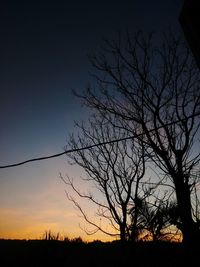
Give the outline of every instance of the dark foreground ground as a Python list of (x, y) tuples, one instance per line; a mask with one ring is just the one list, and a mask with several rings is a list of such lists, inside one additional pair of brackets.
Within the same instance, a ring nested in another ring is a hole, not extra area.
[(108, 243), (97, 242), (85, 243), (73, 243), (62, 241), (50, 240), (0, 240), (0, 267), (15, 266), (25, 267), (64, 266), (62, 267), (68, 266), (73, 267), (77, 266), (86, 267), (94, 266), (109, 267), (135, 266), (139, 267), (144, 266), (150, 267), (151, 266), (158, 267), (188, 266), (190, 267), (195, 266), (199, 266), (200, 262), (200, 247), (194, 247), (194, 249), (185, 249), (182, 244), (161, 242), (159, 243), (148, 242), (138, 243), (134, 245), (130, 244), (122, 245), (116, 242)]

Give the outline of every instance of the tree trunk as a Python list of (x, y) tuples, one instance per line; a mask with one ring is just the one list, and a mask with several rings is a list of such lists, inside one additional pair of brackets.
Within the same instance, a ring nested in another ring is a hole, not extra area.
[(123, 224), (121, 224), (120, 227), (120, 239), (122, 243), (125, 243), (126, 239), (126, 229), (125, 231), (126, 226)]
[(186, 244), (190, 245), (194, 243), (199, 240), (200, 234), (200, 232), (195, 222), (192, 217), (192, 213), (191, 196), (190, 188), (184, 173), (183, 170), (182, 161), (183, 163), (182, 158), (183, 154), (179, 152), (176, 156), (177, 170), (176, 177), (174, 177), (174, 181), (176, 192), (178, 208), (179, 215), (181, 220), (181, 229), (183, 236), (183, 242)]
[(199, 240), (200, 236), (200, 231), (192, 217), (192, 211), (191, 200), (190, 195), (191, 195), (189, 186), (185, 181), (184, 183), (184, 179), (183, 175), (182, 177), (178, 176), (174, 179), (175, 183), (176, 193), (177, 198), (178, 210), (181, 221), (181, 228), (179, 225), (180, 230), (182, 231), (183, 237), (183, 242), (186, 244), (192, 244)]

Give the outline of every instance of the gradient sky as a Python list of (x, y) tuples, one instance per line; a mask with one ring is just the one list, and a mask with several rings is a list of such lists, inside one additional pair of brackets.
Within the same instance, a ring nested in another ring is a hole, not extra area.
[[(0, 103), (0, 165), (18, 162), (35, 157), (49, 155), (62, 152), (65, 145), (68, 134), (73, 131), (74, 120), (79, 120), (87, 117), (87, 113), (70, 91), (74, 89), (80, 92), (85, 88), (90, 78), (88, 74), (90, 67), (87, 55), (95, 50), (100, 44), (103, 37), (110, 38), (119, 30), (128, 29), (132, 31), (141, 29), (147, 31), (158, 31), (166, 30), (169, 26), (181, 31), (178, 19), (182, 0), (131, 0), (115, 1), (111, 0), (103, 1), (73, 1), (69, 0), (63, 1), (12, 1), (2, 0), (0, 11), (0, 88), (1, 92)], [(78, 184), (81, 171), (75, 166), (69, 166), (64, 156), (59, 158), (32, 163), (14, 168), (0, 169), (0, 238), (40, 238), (46, 230), (59, 231), (62, 235), (86, 237), (79, 227), (81, 220), (77, 212), (66, 198), (64, 185), (59, 178), (59, 172), (73, 176)], [(104, 238), (100, 234), (93, 238)], [(85, 210), (89, 209), (89, 205), (85, 204)]]

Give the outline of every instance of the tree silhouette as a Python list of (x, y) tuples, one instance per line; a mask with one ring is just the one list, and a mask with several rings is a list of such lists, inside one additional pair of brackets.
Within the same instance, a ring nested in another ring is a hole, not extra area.
[[(97, 201), (97, 196), (93, 193), (84, 193), (77, 189), (70, 177), (64, 178), (61, 179), (76, 192), (79, 197), (87, 199), (97, 206), (97, 216), (105, 220), (110, 224), (112, 231), (106, 230), (107, 225), (102, 223), (97, 224), (93, 220), (89, 218), (76, 198), (68, 195), (68, 198), (76, 205), (86, 221), (95, 228), (91, 231), (86, 230), (87, 233), (91, 234), (95, 233), (99, 230), (106, 234), (113, 235), (119, 235), (122, 242), (130, 238), (130, 229), (131, 219), (130, 210), (135, 204), (134, 199), (140, 195), (144, 198), (144, 193), (142, 196), (141, 188), (139, 185), (145, 173), (145, 148), (142, 142), (138, 143), (133, 140), (124, 140), (120, 142), (111, 142), (111, 143), (98, 146), (85, 150), (77, 150), (76, 152), (68, 154), (71, 163), (75, 163), (82, 167), (88, 176), (83, 178), (85, 182), (92, 182), (95, 184), (95, 188), (99, 190), (101, 197)], [(116, 128), (109, 124), (107, 124), (101, 116), (95, 116), (86, 124), (77, 124), (80, 133), (76, 136), (72, 135), (68, 145), (73, 149), (109, 141), (113, 139), (124, 138), (124, 131)]]
[[(94, 85), (90, 84), (84, 94), (80, 96), (84, 104), (93, 109), (95, 113), (101, 114), (106, 121), (118, 128), (123, 129), (127, 134), (139, 134), (138, 141), (145, 143), (148, 152), (152, 161), (168, 179), (172, 181), (175, 189), (178, 210), (181, 220), (181, 230), (183, 234), (183, 241), (189, 243), (199, 239), (199, 228), (192, 213), (192, 208), (191, 195), (196, 181), (191, 174), (194, 168), (198, 165), (200, 157), (199, 150), (194, 148), (199, 147), (198, 132), (199, 134), (200, 94), (200, 86), (199, 88), (200, 75), (199, 71), (189, 49), (181, 38), (175, 37), (171, 32), (164, 34), (162, 38), (155, 37), (139, 32), (131, 36), (128, 34), (125, 36), (120, 35), (114, 40), (106, 40), (98, 55), (91, 57), (91, 62), (94, 68)], [(95, 89), (98, 83), (98, 91)]]

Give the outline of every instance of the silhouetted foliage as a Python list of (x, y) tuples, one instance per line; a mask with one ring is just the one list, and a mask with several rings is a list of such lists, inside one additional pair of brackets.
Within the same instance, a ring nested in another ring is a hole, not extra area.
[[(137, 199), (138, 203), (137, 207), (138, 211), (137, 217), (138, 216), (137, 224), (135, 227), (138, 231), (138, 235), (144, 239), (156, 241), (161, 240), (180, 240), (181, 234), (177, 231), (178, 223), (177, 205), (174, 203), (158, 201), (153, 203), (147, 201), (146, 197), (145, 199)], [(135, 208), (132, 208), (131, 212), (133, 224), (134, 224)]]
[(54, 232), (53, 234), (51, 230), (48, 231), (45, 231), (44, 235), (43, 239), (44, 237), (44, 240), (59, 240), (60, 236), (60, 233), (59, 232), (55, 234)]

